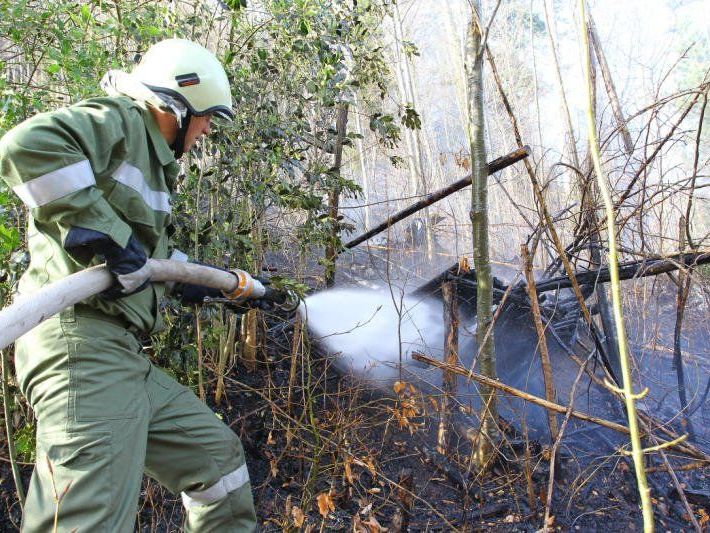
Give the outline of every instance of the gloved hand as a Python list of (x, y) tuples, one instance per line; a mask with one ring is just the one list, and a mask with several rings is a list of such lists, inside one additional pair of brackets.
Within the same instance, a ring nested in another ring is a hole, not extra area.
[[(269, 310), (273, 307), (271, 301), (261, 298), (256, 298), (245, 300), (230, 300), (220, 289), (216, 289), (200, 285), (190, 284), (178, 284), (175, 288), (175, 293), (183, 305), (199, 304), (206, 303), (217, 303), (224, 304), (231, 311), (238, 314), (242, 314), (254, 308)], [(229, 270), (219, 267), (198, 262), (194, 263), (224, 271), (229, 273)], [(269, 281), (261, 278), (254, 277), (265, 286), (269, 286)]]
[[(222, 292), (218, 289), (213, 288), (200, 285), (184, 283), (180, 283), (175, 285), (175, 294), (183, 305), (203, 304), (206, 298), (218, 298), (222, 297)], [(205, 266), (209, 266), (213, 268), (218, 268), (210, 265), (205, 265), (201, 263), (196, 263)]]
[(138, 240), (132, 234), (125, 248), (118, 245), (106, 234), (93, 230), (73, 226), (65, 238), (64, 247), (74, 258), (81, 262), (87, 262), (96, 255), (104, 258), (109, 271), (115, 276), (116, 284), (101, 294), (105, 298), (114, 299), (126, 296), (140, 291), (148, 286), (151, 274), (144, 249)]

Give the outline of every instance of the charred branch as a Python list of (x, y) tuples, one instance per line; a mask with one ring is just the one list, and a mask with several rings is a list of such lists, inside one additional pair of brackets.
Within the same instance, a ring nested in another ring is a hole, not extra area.
[[(677, 270), (683, 267), (683, 265), (694, 266), (710, 263), (710, 250), (693, 253), (677, 254), (669, 257), (626, 262), (619, 265), (619, 275), (621, 280), (626, 280), (643, 277), (653, 276)], [(575, 277), (580, 284), (589, 285), (610, 282), (610, 274), (608, 266), (599, 269), (576, 273)], [(562, 276), (539, 282), (537, 287), (539, 293), (571, 287), (571, 282), (567, 276)]]
[[(350, 249), (384, 231), (396, 223), (458, 191), (472, 184), (472, 176), (468, 175), (444, 188), (429, 194), (423, 199), (402, 210), (386, 219), (386, 220), (370, 230), (343, 245), (343, 250)], [(528, 147), (522, 147), (506, 155), (496, 159), (488, 164), (488, 176), (510, 166), (530, 155), (530, 151)]]

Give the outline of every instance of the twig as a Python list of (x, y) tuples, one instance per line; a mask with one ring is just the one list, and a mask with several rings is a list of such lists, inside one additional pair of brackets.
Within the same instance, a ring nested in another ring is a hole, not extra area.
[[(474, 381), (488, 385), (529, 402), (565, 415), (568, 409), (561, 405), (557, 404), (507, 385), (499, 381), (491, 379), (460, 366), (451, 367), (440, 361), (428, 357), (418, 352), (411, 352), (412, 359), (440, 369), (446, 367), (448, 371), (453, 372)], [(629, 434), (629, 428), (623, 425), (590, 415), (573, 409), (571, 416), (578, 419), (587, 421), (613, 430), (623, 434)], [(710, 464), (710, 456), (683, 441), (674, 445), (676, 449), (693, 457), (699, 458), (705, 465)], [(657, 429), (674, 439), (679, 438), (673, 431), (659, 425)], [(639, 417), (647, 423), (651, 422), (658, 423), (650, 417), (639, 411)], [(586, 365), (581, 359), (576, 358), (579, 366)], [(605, 386), (600, 379), (598, 384)]]
[[(682, 486), (677, 477), (673, 469), (661, 444), (659, 444), (655, 436), (651, 435), (651, 439), (656, 443), (657, 450), (660, 454), (663, 460), (666, 470), (669, 474), (672, 482), (689, 516), (689, 520), (690, 520), (697, 533), (701, 533), (702, 530), (695, 517), (692, 509), (690, 506)], [(643, 422), (641, 423), (644, 424), (644, 429), (648, 429)]]
[[(452, 531), (458, 531), (458, 529), (440, 512), (428, 501), (402, 487), (401, 489), (425, 506), (440, 519)], [(310, 432), (312, 429), (293, 417), (274, 402), (271, 402), (273, 409), (291, 422), (295, 426)], [(264, 400), (269, 401), (265, 394), (260, 390), (250, 386), (243, 382), (228, 377), (227, 379), (235, 385), (251, 393), (258, 395)], [(373, 470), (369, 472), (388, 483), (393, 488), (400, 488), (400, 485), (395, 481), (389, 478), (381, 471)], [(320, 437), (324, 443), (331, 445), (335, 449), (339, 449), (339, 444), (321, 432)], [(358, 460), (354, 460), (354, 464), (365, 464)]]
[[(532, 258), (529, 252), (526, 244), (521, 244), (521, 256), (523, 260), (527, 283), (527, 289), (530, 300), (532, 313), (538, 340), (538, 345), (541, 361), (546, 399), (552, 403), (555, 399), (555, 395), (553, 377), (545, 333), (540, 310), (534, 279)], [(548, 423), (552, 440), (556, 442), (558, 434), (558, 429), (556, 416), (552, 412), (548, 411)]]
[(22, 507), (24, 507), (25, 501), (25, 494), (21, 476), (16, 457), (16, 453), (12, 427), (12, 422), (9, 404), (9, 389), (8, 385), (9, 375), (9, 366), (6, 353), (3, 349), (0, 354), (2, 369), (2, 383), (3, 407), (5, 422), (5, 428), (8, 447), (9, 459), (18, 498)]
[(556, 460), (556, 455), (564, 434), (565, 430), (573, 412), (574, 398), (575, 392), (584, 371), (589, 361), (593, 354), (591, 351), (588, 357), (580, 368), (570, 390), (569, 399), (569, 405), (566, 411), (564, 419), (560, 428), (559, 434), (555, 438), (551, 451), (550, 458), (550, 468), (548, 485), (546, 498), (545, 513), (543, 523), (543, 531), (548, 531), (554, 486)]
[(198, 391), (200, 400), (204, 402), (206, 398), (205, 393), (203, 370), (203, 355), (202, 332), (200, 316), (200, 307), (195, 305), (196, 335), (196, 347), (197, 353), (198, 375)]
[[(696, 461), (679, 466), (674, 469), (676, 471), (687, 471), (704, 468), (707, 468), (708, 463), (704, 461)], [(647, 473), (662, 472), (667, 472), (669, 469), (669, 465), (660, 465), (662, 466), (651, 467), (647, 468)]]
[[(505, 384), (497, 380), (492, 379), (459, 366), (451, 366), (416, 352), (412, 352), (413, 359), (440, 369), (444, 369), (468, 378), (469, 379), (497, 389), (547, 409), (563, 414), (567, 413), (567, 408), (558, 404), (520, 390)], [(571, 416), (583, 420), (603, 426), (621, 433), (628, 434), (629, 432), (628, 428), (620, 424), (586, 414), (579, 411), (573, 410)]]
[(293, 397), (297, 374), (299, 354), (301, 353), (303, 338), (303, 319), (300, 313), (296, 315), (294, 322), (294, 329), (291, 350), (291, 357), (289, 375), (287, 398), (287, 408), (290, 413), (294, 415), (295, 407), (293, 401)]
[[(445, 334), (444, 344), (444, 361), (452, 366), (458, 363), (458, 339), (459, 323), (457, 299), (457, 283), (454, 279), (443, 283), (442, 288)], [(457, 390), (457, 376), (444, 370), (442, 380), (443, 397), (440, 407), (439, 426), (437, 438), (437, 452), (446, 453), (449, 443), (448, 430)]]
[[(608, 260), (611, 277), (611, 288), (614, 319), (617, 333), (625, 404), (627, 412), (635, 470), (640, 497), (645, 533), (652, 533), (654, 526), (653, 510), (650, 491), (646, 478), (641, 440), (636, 412), (635, 397), (632, 389), (633, 385), (631, 376), (626, 333), (622, 314), (620, 280), (619, 281), (615, 220), (615, 208), (602, 167), (601, 156), (597, 139), (592, 90), (590, 79), (591, 61), (588, 53), (584, 53), (587, 84), (587, 126), (590, 150), (599, 189), (604, 202), (607, 220), (609, 256)], [(588, 33), (585, 11), (585, 0), (579, 0), (580, 16), (580, 32), (583, 51), (589, 50)], [(622, 200), (616, 205), (621, 205)], [(631, 190), (631, 184), (627, 190)]]
[[(419, 201), (391, 216), (377, 226), (343, 245), (343, 250), (352, 248), (380, 233), (387, 230), (391, 226), (416, 212), (425, 208), (459, 190), (471, 185), (473, 176), (469, 175), (444, 188), (429, 194)], [(527, 157), (530, 152), (528, 147), (523, 147), (488, 163), (488, 174), (489, 176)]]
[[(679, 397), (681, 419), (682, 425), (686, 428), (691, 439), (695, 440), (695, 433), (689, 413), (689, 403), (688, 403), (683, 360), (681, 351), (682, 331), (686, 307), (692, 282), (693, 267), (689, 265), (687, 274), (683, 267), (678, 270), (678, 282), (676, 304), (676, 312), (674, 332), (674, 344), (673, 367), (676, 372), (678, 397)], [(686, 231), (686, 221), (684, 216), (681, 216), (679, 222), (679, 248), (681, 251), (685, 247)]]

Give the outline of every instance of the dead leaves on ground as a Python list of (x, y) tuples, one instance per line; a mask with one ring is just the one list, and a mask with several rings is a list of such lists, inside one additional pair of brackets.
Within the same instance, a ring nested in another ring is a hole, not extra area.
[(353, 533), (377, 533), (389, 531), (385, 527), (381, 526), (377, 520), (372, 514), (367, 520), (363, 520), (358, 514), (353, 517), (352, 528)]
[(326, 517), (329, 512), (335, 511), (335, 506), (331, 496), (329, 492), (323, 492), (317, 496), (317, 503), (319, 511), (322, 517)]
[(296, 506), (292, 506), (291, 512), (291, 516), (293, 520), (294, 525), (299, 528), (301, 528), (305, 522), (306, 516), (304, 512), (300, 508)]

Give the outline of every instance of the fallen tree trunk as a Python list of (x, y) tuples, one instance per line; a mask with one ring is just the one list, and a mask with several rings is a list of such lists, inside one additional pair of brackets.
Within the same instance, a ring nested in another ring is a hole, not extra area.
[[(20, 296), (12, 304), (0, 312), (0, 349), (4, 348), (45, 320), (66, 308), (102, 292), (112, 286), (114, 278), (105, 266), (96, 266), (68, 276), (33, 293)], [(237, 288), (238, 282), (235, 274), (217, 269), (191, 263), (169, 260), (149, 259), (152, 282), (172, 282), (196, 284), (231, 292)]]
[[(658, 275), (684, 268), (706, 264), (710, 264), (710, 250), (703, 250), (698, 252), (672, 255), (666, 257), (648, 258), (643, 260), (626, 262), (619, 265), (619, 274), (621, 280)], [(591, 287), (599, 283), (605, 283), (610, 281), (610, 274), (607, 266), (599, 269), (575, 272), (575, 277), (579, 285), (583, 287), (584, 296), (591, 294)], [(414, 294), (427, 295), (436, 294), (440, 289), (441, 284), (452, 276), (460, 278), (457, 263), (416, 290)], [(564, 288), (570, 288), (572, 283), (566, 275), (535, 282), (538, 294)], [(527, 300), (525, 286), (522, 284), (514, 286), (511, 301), (522, 303)], [(502, 280), (494, 278), (494, 294), (501, 295), (506, 291), (507, 287)], [(476, 285), (475, 270), (471, 269), (465, 276), (464, 283)]]
[[(667, 257), (634, 261), (619, 264), (619, 276), (621, 280), (658, 275), (676, 270), (684, 266), (695, 266), (710, 263), (710, 251), (700, 251), (702, 252), (679, 254)], [(589, 285), (609, 282), (611, 278), (609, 268), (605, 267), (599, 269), (575, 273), (575, 277), (580, 284)], [(569, 288), (572, 284), (567, 276), (558, 277), (538, 282), (537, 287), (538, 293), (546, 292), (563, 288)]]
[[(350, 249), (384, 231), (396, 223), (429, 206), (461, 189), (471, 185), (473, 176), (469, 175), (444, 188), (427, 195), (425, 198), (389, 217), (383, 222), (370, 230), (343, 245), (343, 250)], [(494, 160), (488, 164), (488, 175), (495, 173), (527, 157), (530, 153), (530, 149), (526, 146)]]

